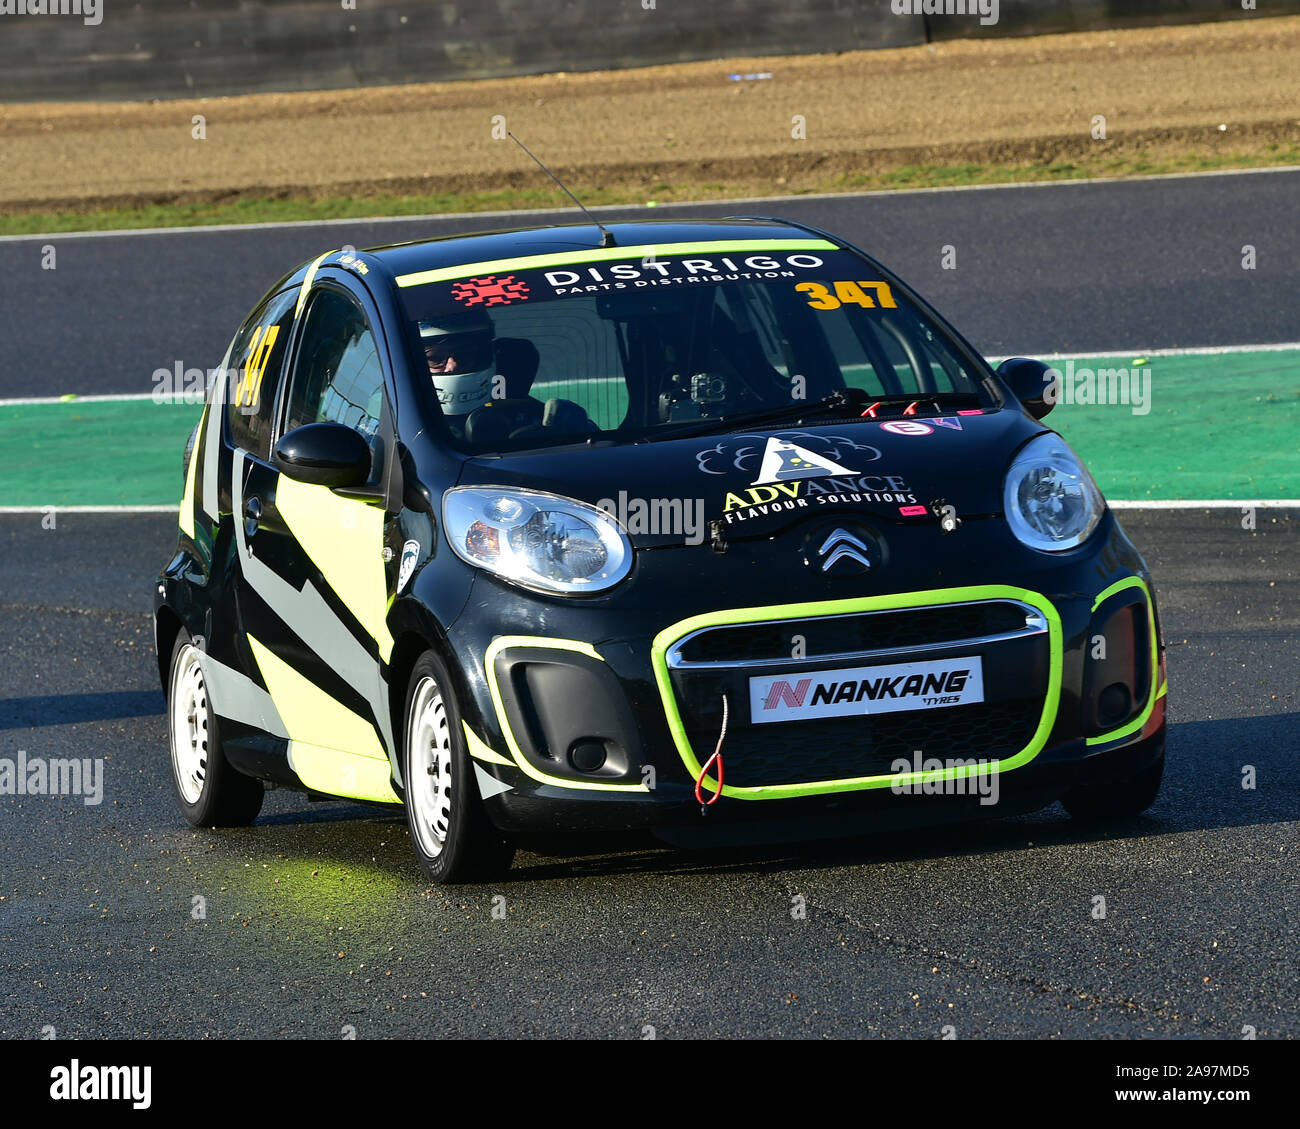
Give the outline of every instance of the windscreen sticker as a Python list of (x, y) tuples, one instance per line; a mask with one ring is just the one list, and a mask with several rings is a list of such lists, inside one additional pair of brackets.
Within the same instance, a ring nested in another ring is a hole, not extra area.
[(493, 312), (504, 306), (572, 298), (630, 298), (635, 295), (652, 304), (657, 298), (696, 289), (732, 284), (797, 286), (807, 278), (847, 272), (859, 264), (849, 252), (771, 251), (731, 251), (667, 257), (661, 247), (657, 254), (609, 261), (563, 263), (541, 267), (524, 260), (507, 271), (491, 271), (491, 264), (481, 264), (481, 270), (454, 278), (436, 278), (417, 285), (409, 284), (402, 294), (409, 320), (419, 322), (472, 310)]
[(809, 252), (788, 254), (719, 255), (665, 259), (647, 256), (637, 261), (576, 267), (570, 269), (546, 271), (541, 275), (554, 296), (560, 296), (700, 283), (745, 282), (798, 277), (799, 272), (823, 268), (825, 259)]
[(590, 249), (586, 251), (568, 251), (443, 267), (398, 276), (396, 282), (400, 288), (417, 287), (479, 275), (526, 271), (539, 271), (549, 267), (571, 268), (581, 264), (638, 260), (652, 261), (661, 256), (711, 255), (751, 256), (758, 252), (772, 252), (784, 255), (800, 251), (836, 251), (837, 245), (824, 239), (785, 238), (777, 240), (719, 240), (700, 242)]
[(451, 294), (454, 300), (467, 307), (507, 305), (514, 302), (527, 300), (530, 295), (530, 288), (527, 283), (512, 275), (478, 277), (454, 283), (451, 288)]
[[(845, 280), (832, 282), (833, 291), (825, 284), (818, 282), (801, 282), (794, 289), (808, 295), (808, 305), (813, 309), (825, 311), (837, 310), (847, 303), (865, 308), (897, 308), (889, 283), (882, 281), (851, 281)], [(867, 290), (873, 291), (874, 297), (868, 294)]]

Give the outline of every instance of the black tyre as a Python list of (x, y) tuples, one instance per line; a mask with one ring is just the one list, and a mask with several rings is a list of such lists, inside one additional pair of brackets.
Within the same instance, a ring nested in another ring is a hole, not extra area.
[(1079, 786), (1062, 797), (1062, 804), (1073, 818), (1088, 822), (1111, 822), (1135, 817), (1148, 809), (1156, 799), (1162, 781), (1164, 758), (1163, 752), (1158, 760), (1132, 777), (1100, 784)]
[(196, 827), (228, 827), (248, 825), (257, 817), (266, 792), (261, 782), (237, 771), (225, 760), (215, 717), (211, 709), (197, 649), (187, 632), (181, 629), (173, 647), (167, 693), (167, 708), (172, 782), (185, 818)]
[(514, 847), (491, 824), (483, 808), (470, 757), (465, 746), (460, 713), (449, 672), (435, 653), (429, 650), (416, 664), (408, 686), (403, 728), (403, 769), (407, 818), (414, 850), (425, 874), (432, 881), (445, 884), (492, 880), (506, 873), (514, 856)]

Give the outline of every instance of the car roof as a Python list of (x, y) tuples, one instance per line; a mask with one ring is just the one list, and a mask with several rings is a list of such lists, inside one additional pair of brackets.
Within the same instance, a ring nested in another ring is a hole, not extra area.
[[(594, 224), (550, 225), (453, 235), (365, 249), (367, 255), (376, 257), (396, 276), (492, 261), (588, 250), (601, 246), (601, 232)], [(641, 221), (605, 224), (618, 246), (630, 248), (630, 253), (641, 254), (636, 249), (659, 245), (744, 240), (765, 241), (824, 235), (781, 219), (740, 217), (717, 220)]]

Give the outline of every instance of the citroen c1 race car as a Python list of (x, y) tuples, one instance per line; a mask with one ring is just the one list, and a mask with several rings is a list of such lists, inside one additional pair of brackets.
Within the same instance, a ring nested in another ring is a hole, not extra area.
[(266, 782), (325, 797), (404, 805), (418, 862), (435, 882), (485, 878), (508, 867), (518, 840), (540, 832), (639, 832), (673, 845), (811, 838), (1035, 810), (1059, 799), (1076, 818), (1134, 816), (1155, 799), (1164, 763), (1166, 682), (1157, 612), (1148, 570), (1078, 458), (1041, 420), (1053, 404), (1052, 369), (1023, 357), (992, 367), (905, 284), (861, 251), (822, 231), (771, 219), (551, 227), (445, 238), (320, 256), (276, 284), (234, 335), (187, 453), (176, 550), (156, 581), (156, 646), (168, 707), (172, 775), (183, 814), (198, 826), (249, 824), (259, 812)]

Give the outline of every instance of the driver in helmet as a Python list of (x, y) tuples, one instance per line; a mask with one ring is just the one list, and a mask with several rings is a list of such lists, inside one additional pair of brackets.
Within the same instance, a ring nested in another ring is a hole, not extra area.
[(443, 414), (456, 434), (462, 434), (467, 415), (491, 401), (496, 370), (494, 357), (492, 321), (484, 312), (451, 315), (431, 322), (420, 322), (420, 332), (426, 358)]

